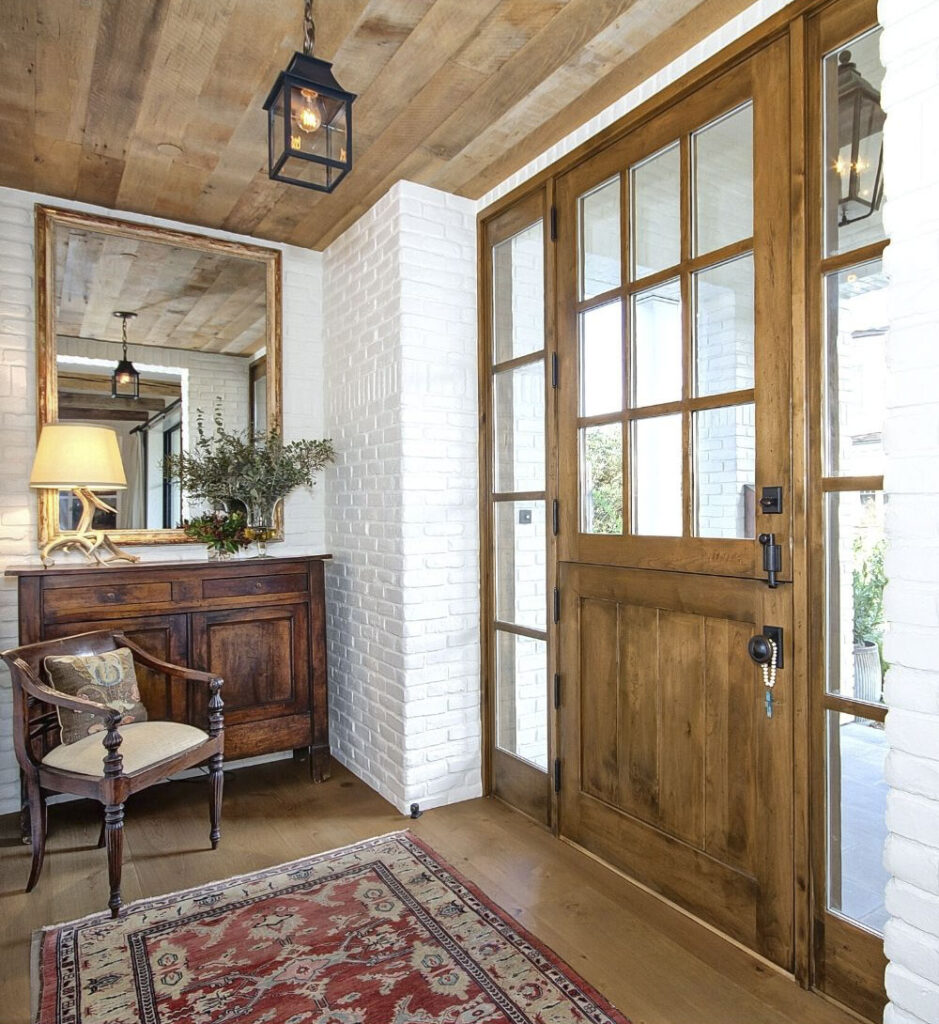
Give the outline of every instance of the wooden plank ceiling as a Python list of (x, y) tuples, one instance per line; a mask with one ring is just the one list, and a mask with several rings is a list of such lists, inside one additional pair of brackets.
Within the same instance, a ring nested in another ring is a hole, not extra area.
[(266, 344), (266, 264), (255, 260), (122, 236), (59, 226), (55, 234), (55, 319), (57, 336), (120, 343), (122, 323), (113, 316), (116, 310), (136, 311), (137, 317), (128, 322), (128, 342), (133, 345), (151, 345), (250, 357)]
[(0, 9), (0, 185), (322, 249), (401, 178), (477, 198), (748, 5), (745, 0), (315, 0), (316, 56), (332, 61), (340, 84), (359, 95), (354, 107), (354, 170), (331, 196), (268, 180), (263, 102), (276, 76), (302, 42), (302, 0), (3, 0)]

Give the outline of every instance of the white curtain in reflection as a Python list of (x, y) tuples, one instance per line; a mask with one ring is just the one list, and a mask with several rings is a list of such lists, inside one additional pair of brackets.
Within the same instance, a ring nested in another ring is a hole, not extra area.
[(143, 491), (144, 474), (143, 469), (142, 432), (118, 434), (121, 456), (127, 481), (127, 489), (119, 496), (117, 528), (122, 529), (140, 528), (145, 526), (145, 511)]

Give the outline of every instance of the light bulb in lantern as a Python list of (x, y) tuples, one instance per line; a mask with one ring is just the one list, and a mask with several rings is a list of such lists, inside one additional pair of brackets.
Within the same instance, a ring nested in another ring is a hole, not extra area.
[(313, 90), (301, 89), (300, 94), (302, 98), (300, 104), (294, 102), (293, 111), (293, 121), (297, 128), (304, 132), (311, 133), (319, 129), (323, 123), (324, 115), (324, 110), (317, 93)]

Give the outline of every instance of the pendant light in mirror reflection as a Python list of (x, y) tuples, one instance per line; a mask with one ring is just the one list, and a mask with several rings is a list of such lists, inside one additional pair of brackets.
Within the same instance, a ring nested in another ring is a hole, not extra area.
[(112, 398), (127, 398), (140, 399), (140, 374), (128, 357), (127, 346), (127, 320), (137, 317), (137, 313), (128, 311), (115, 311), (113, 315), (122, 319), (122, 356), (111, 375), (111, 392)]
[(330, 63), (313, 57), (314, 31), (312, 0), (304, 0), (304, 40), (302, 52), (296, 52), (285, 70), (280, 73), (264, 105), (268, 118), (269, 176), (273, 179), (324, 192), (331, 192), (352, 168), (352, 104), (357, 96), (342, 89), (332, 72)]

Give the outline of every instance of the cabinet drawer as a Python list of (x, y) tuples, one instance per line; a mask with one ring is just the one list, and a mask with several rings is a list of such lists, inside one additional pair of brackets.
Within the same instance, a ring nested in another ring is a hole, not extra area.
[(285, 573), (260, 576), (256, 575), (241, 577), (222, 577), (203, 580), (203, 598), (211, 598), (257, 596), (296, 593), (306, 593), (308, 589), (308, 576), (302, 573)]
[(115, 583), (83, 587), (57, 588), (47, 588), (43, 595), (44, 614), (47, 621), (56, 621), (77, 614), (89, 619), (93, 611), (113, 608), (125, 611), (127, 606), (167, 605), (172, 602), (171, 582)]

